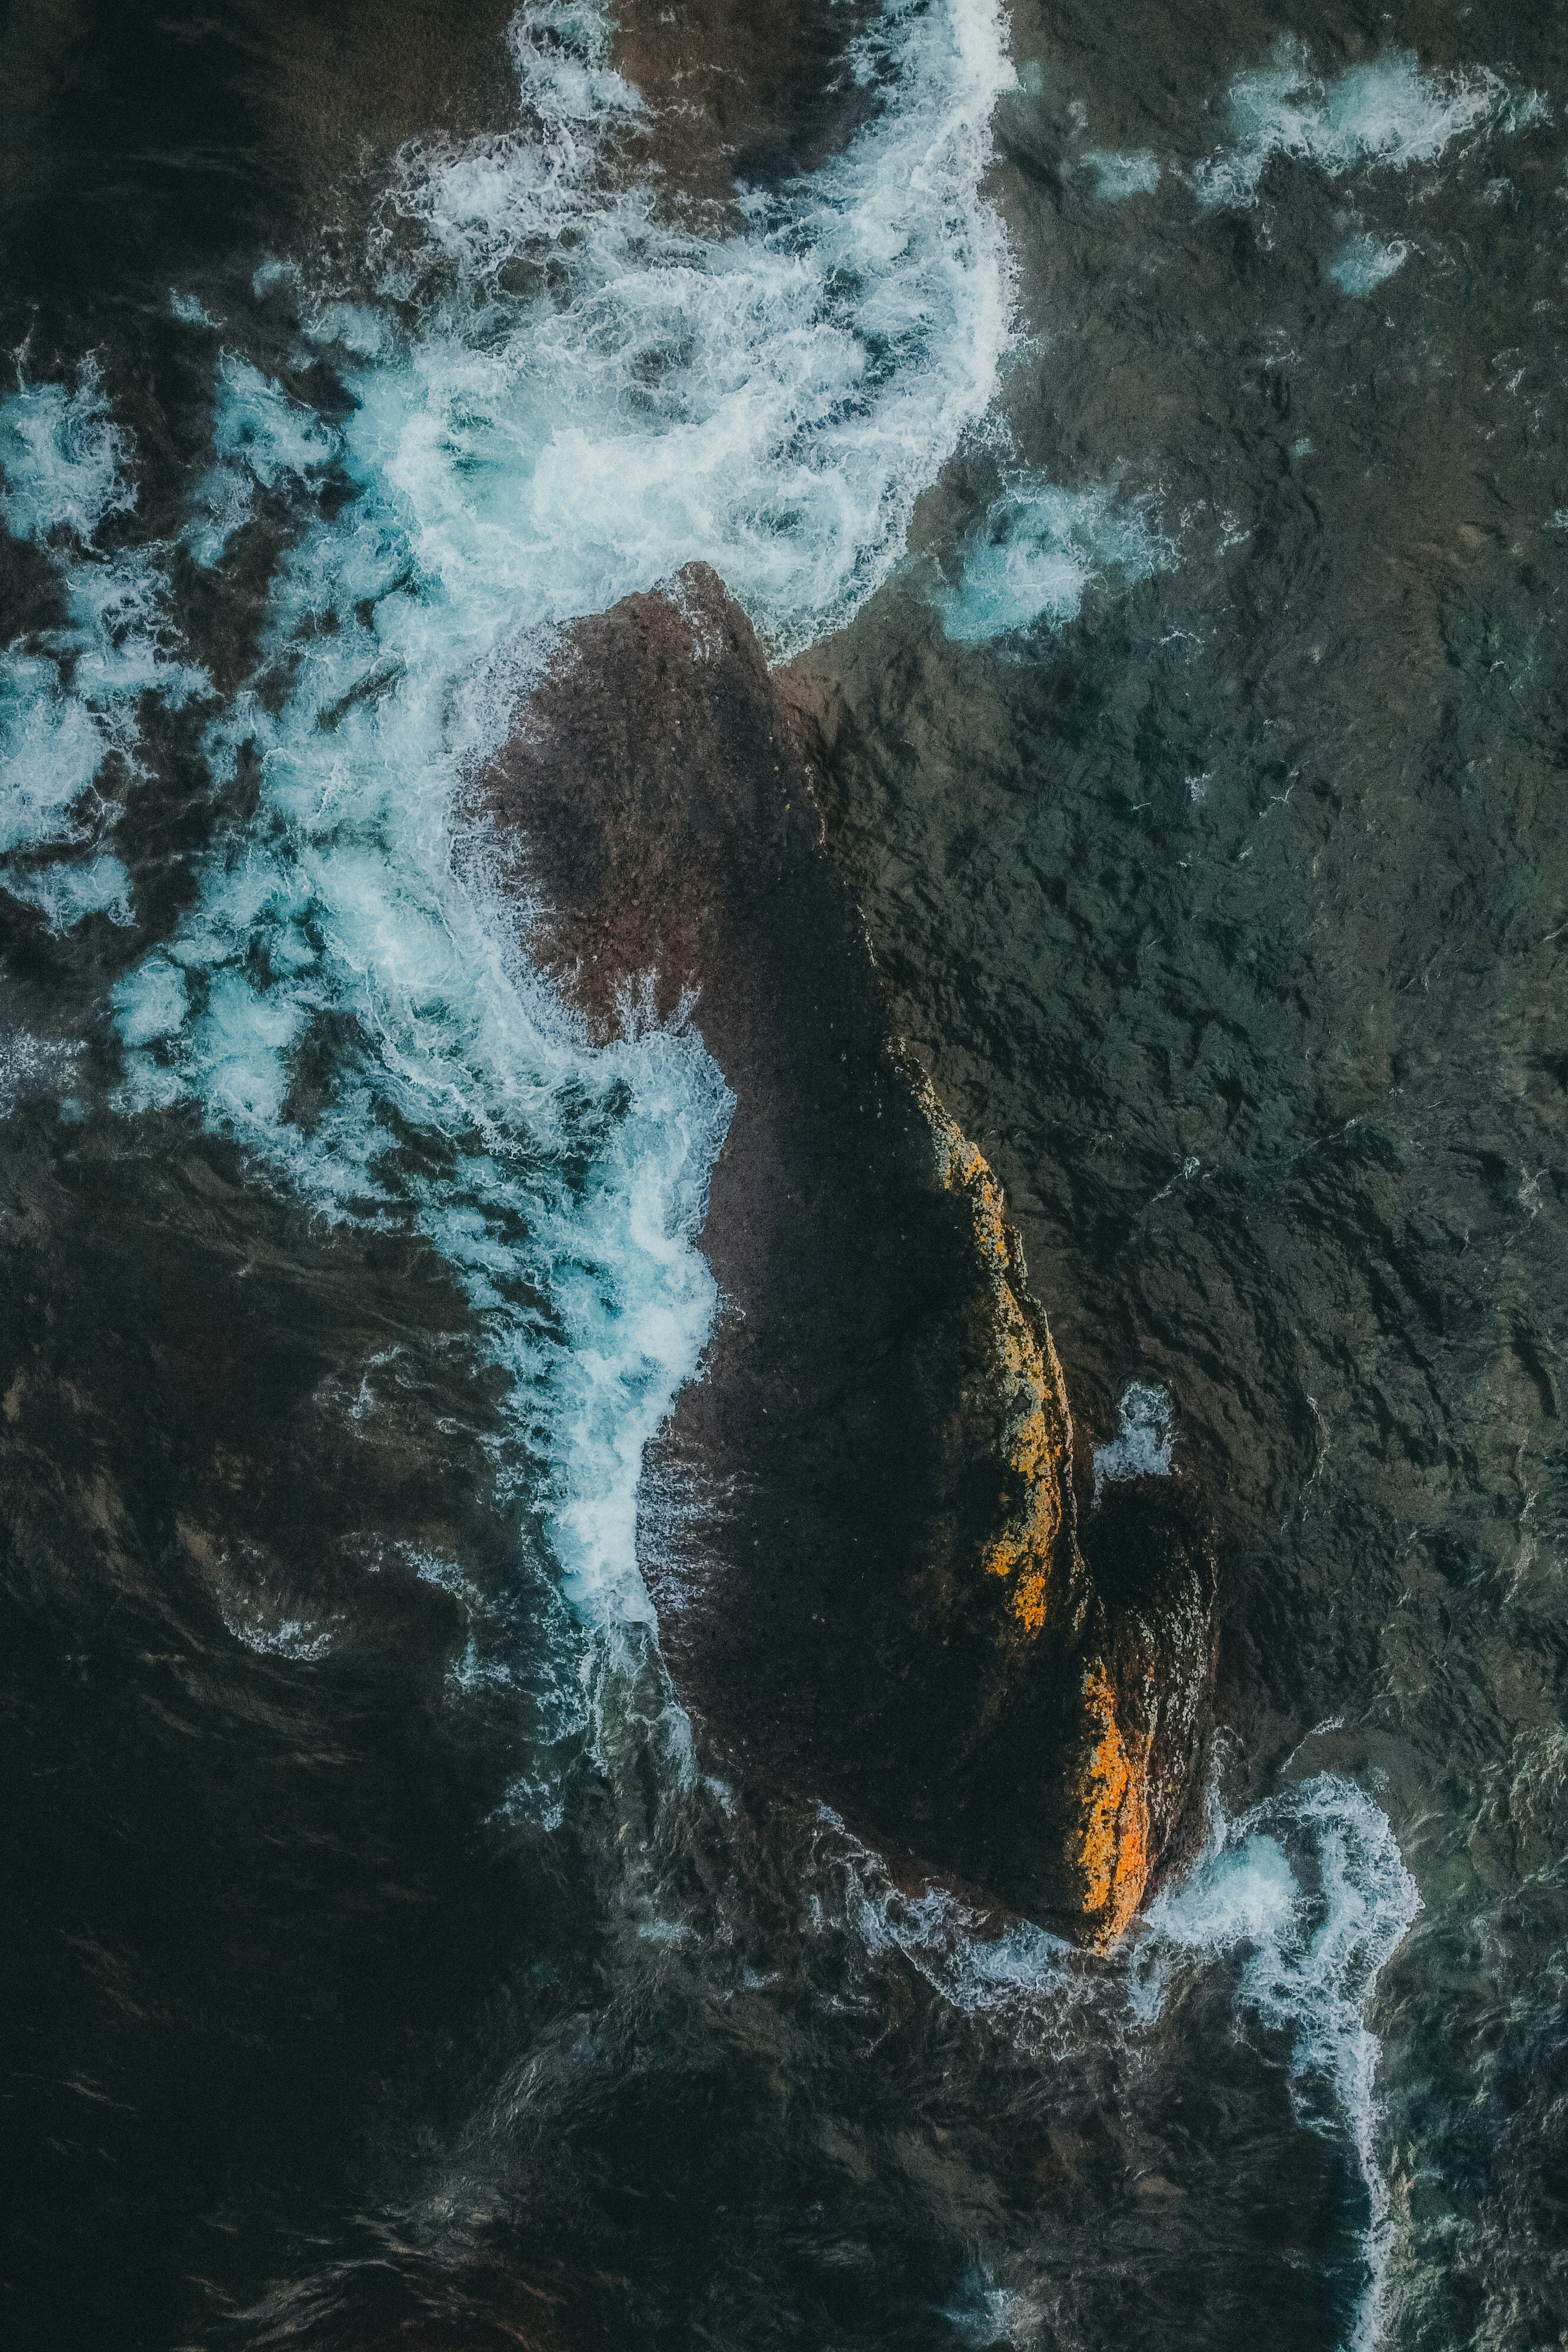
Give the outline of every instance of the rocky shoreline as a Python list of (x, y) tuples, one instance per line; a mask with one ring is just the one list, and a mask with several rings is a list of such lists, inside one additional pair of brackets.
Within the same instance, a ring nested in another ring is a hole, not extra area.
[(1071, 1419), (1059, 1363), (996, 1178), (893, 1032), (860, 915), (826, 853), (813, 786), (810, 714), (769, 674), (749, 623), (709, 570), (573, 626), (476, 795), (496, 830), (500, 870), (527, 909), (528, 946), (597, 1035), (687, 1011), (737, 1097), (701, 1239), (726, 1301), (700, 1378), (682, 1393), (667, 1436), (666, 1463), (701, 1499), (702, 1543), (647, 1565), (676, 1683), (713, 1749), (738, 1770), (826, 1801), (877, 1838), (1098, 1943), (1120, 1934), (1159, 1868), (1182, 1848), (1207, 1727), (1214, 1585), (1208, 1550), (1185, 1496), (1162, 1480), (1121, 1492), (1082, 1542)]

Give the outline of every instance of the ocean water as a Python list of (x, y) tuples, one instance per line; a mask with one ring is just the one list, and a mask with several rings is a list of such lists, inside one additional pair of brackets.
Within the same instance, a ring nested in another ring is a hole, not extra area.
[(1139, 507), (1120, 502), (1111, 486), (1094, 485), (1075, 490), (1025, 478), (1003, 490), (960, 548), (957, 583), (942, 582), (932, 593), (946, 635), (956, 643), (983, 643), (1072, 621), (1080, 614), (1086, 589), (1104, 578), (1133, 584), (1162, 568), (1170, 554)]
[[(1113, 1294), (1126, 1235), (1041, 1208), (1058, 1133), (1146, 1118), (1124, 1076), (1141, 970), (1106, 839), (1132, 771), (1200, 824), (1235, 786), (1207, 674), (1115, 724), (1115, 759), (1097, 766), (1091, 709), (1141, 693), (1153, 661), (1197, 663), (1244, 602), (1264, 644), (1314, 579), (1245, 484), (1193, 456), (1220, 439), (1211, 390), (1109, 350), (1175, 246), (1238, 272), (1180, 331), (1184, 353), (1276, 292), (1247, 362), (1282, 433), (1316, 333), (1386, 332), (1377, 303), (1448, 299), (1521, 232), (1515, 176), (1555, 163), (1563, 80), (1549, 45), (1516, 55), (1490, 20), (1430, 58), (1416, 32), (1152, 12), (1137, 65), (1108, 77), (1092, 10), (1049, 26), (997, 0), (820, 9), (851, 126), (825, 158), (690, 205), (641, 145), (652, 101), (622, 71), (611, 10), (22, 12), (5, 35), (12, 359), (0, 401), (6, 647), (0, 661), (11, 2163), (4, 2285), (19, 2342), (1099, 2347), (1549, 2341), (1550, 2203), (1525, 2208), (1500, 2151), (1555, 2144), (1516, 2078), (1561, 2050), (1535, 1920), (1555, 1916), (1563, 1742), (1550, 1625), (1557, 1591), (1548, 1454), (1507, 1621), (1402, 1653), (1386, 1583), (1395, 1490), (1462, 1585), (1427, 1503), (1390, 1469), (1386, 1526), (1340, 1470), (1374, 1462), (1342, 1394), (1351, 1372), (1281, 1402), (1285, 1330), (1243, 1345), (1270, 1271), (1193, 1244), (1158, 1301)], [(1205, 1851), (1109, 1959), (897, 1873), (826, 1811), (715, 1773), (670, 1686), (643, 1571), (701, 1540), (703, 1498), (661, 1486), (650, 1450), (721, 1303), (699, 1244), (709, 1176), (734, 1106), (696, 1004), (596, 1045), (534, 969), (465, 793), (571, 622), (700, 558), (750, 613), (772, 660), (856, 714), (862, 762), (833, 781), (831, 840), (915, 1035), (1030, 1217), (1031, 1252), (1091, 1433), (1095, 1479), (1201, 1475), (1216, 1497), (1233, 1597)], [(1291, 1109), (1295, 1041), (1209, 974), (1190, 1065), (1224, 1032), (1284, 1161), (1322, 1148), (1320, 1106)], [(1044, 1017), (1078, 1126), (1021, 1046), (1008, 993), (1039, 949), (1028, 891), (1082, 890)], [(1509, 249), (1498, 260), (1500, 385), (1516, 366), (1549, 473), (1556, 395)], [(1506, 740), (1550, 764), (1550, 646), (1500, 602), (1486, 641), (1536, 698)], [(1148, 1202), (1196, 1198), (1225, 1151), (1201, 1122), (1148, 1150)], [(995, 842), (1013, 811), (1082, 789), (1098, 811), (1066, 853)], [(1445, 2137), (1461, 2101), (1423, 2037), (1473, 2034), (1494, 2080), (1462, 2147)], [(1295, 416), (1270, 479), (1351, 464), (1351, 426)], [(1309, 695), (1260, 661), (1260, 725), (1281, 731)], [(1157, 898), (1194, 850), (1144, 836), (1134, 864)], [(1534, 1226), (1555, 1178), (1521, 1164), (1506, 1212)], [(1140, 72), (1174, 45), (1186, 77), (1159, 120)], [(1555, 1397), (1554, 1342), (1525, 1331), (1520, 1380)], [(1437, 325), (1404, 313), (1415, 372), (1451, 363)], [(1453, 725), (1473, 772), (1511, 714)], [(1297, 775), (1252, 744), (1252, 770), (1289, 809)], [(1247, 1454), (1275, 1426), (1289, 1471), (1256, 1477)]]
[(0, 409), (5, 522), (13, 539), (52, 553), (64, 610), (61, 624), (33, 643), (13, 642), (0, 674), (6, 785), (0, 835), (11, 895), (38, 906), (57, 931), (95, 912), (129, 921), (129, 879), (105, 843), (118, 811), (98, 786), (110, 763), (131, 780), (138, 771), (138, 709), (148, 695), (177, 709), (208, 686), (204, 673), (172, 652), (164, 608), (167, 583), (148, 550), (107, 552), (93, 544), (102, 525), (135, 504), (123, 466), (124, 435), (114, 424), (89, 359), (74, 387), (21, 383)]

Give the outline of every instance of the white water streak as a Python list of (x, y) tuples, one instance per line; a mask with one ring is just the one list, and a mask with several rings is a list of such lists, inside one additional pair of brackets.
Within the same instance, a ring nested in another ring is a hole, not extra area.
[[(1179, 1969), (1243, 1954), (1239, 1996), (1265, 2022), (1291, 2035), (1293, 2075), (1300, 2091), (1322, 2084), (1331, 2091), (1354, 2148), (1368, 2199), (1369, 2221), (1363, 2243), (1368, 2278), (1346, 2340), (1346, 2352), (1373, 2352), (1382, 2335), (1393, 2227), (1389, 2193), (1375, 2146), (1381, 2110), (1375, 2087), (1382, 2047), (1365, 2015), (1381, 1975), (1423, 1906), (1386, 1817), (1364, 1790), (1325, 1772), (1229, 1821), (1215, 1802), (1207, 1847), (1186, 1876), (1156, 1897), (1134, 1958), (1134, 2007), (1152, 2021)], [(1302, 1885), (1290, 1854), (1305, 1842), (1315, 1867), (1316, 1890)]]

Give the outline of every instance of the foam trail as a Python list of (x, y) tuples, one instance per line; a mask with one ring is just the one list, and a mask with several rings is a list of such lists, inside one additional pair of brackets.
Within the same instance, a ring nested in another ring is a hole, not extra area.
[[(459, 1276), (510, 1379), (514, 1427), (545, 1473), (549, 1537), (573, 1607), (605, 1626), (650, 1616), (635, 1561), (636, 1496), (643, 1448), (697, 1363), (713, 1317), (714, 1283), (694, 1244), (731, 1098), (696, 1034), (629, 1013), (622, 1041), (596, 1051), (527, 967), (509, 908), (486, 885), (484, 846), (454, 822), (465, 781), (504, 739), (556, 627), (706, 557), (781, 653), (845, 619), (900, 559), (914, 499), (989, 404), (1010, 325), (1010, 274), (1001, 231), (982, 196), (993, 101), (1012, 73), (992, 0), (890, 1), (858, 57), (883, 104), (845, 153), (779, 194), (747, 197), (741, 234), (706, 238), (661, 219), (648, 189), (615, 176), (614, 139), (642, 102), (611, 68), (604, 11), (537, 0), (513, 26), (525, 122), (509, 136), (409, 153), (386, 197), (371, 298), (306, 292), (287, 264), (266, 273), (271, 290), (295, 289), (308, 337), (337, 348), (354, 410), (329, 430), (237, 356), (222, 362), (213, 467), (195, 496), (185, 540), (199, 563), (219, 563), (262, 490), (292, 502), (302, 527), (275, 581), (261, 662), (286, 698), (242, 692), (208, 731), (207, 758), (220, 780), (248, 761), (262, 782), (258, 814), (211, 855), (191, 917), (115, 991), (130, 1106), (193, 1101), (332, 1214), (415, 1220)], [(308, 1047), (330, 1065), (326, 1103), (300, 1107), (294, 1072)], [(329, 476), (353, 488), (347, 506), (319, 497)]]
[(1059, 2031), (1062, 2015), (1088, 1990), (1089, 1980), (1075, 1948), (1043, 1927), (1022, 1918), (987, 1921), (949, 1889), (934, 1883), (916, 1895), (896, 1886), (882, 1857), (852, 1833), (835, 1812), (824, 1805), (818, 1809), (814, 1875), (824, 1891), (809, 1896), (813, 1926), (821, 1930), (831, 1916), (847, 1922), (865, 1954), (898, 1953), (956, 2011), (1006, 2019), (1022, 2029)]
[(895, 1952), (960, 2013), (982, 2015), (1021, 2051), (1071, 2053), (1077, 2036), (1073, 2012), (1088, 2011), (1101, 2038), (1113, 2031), (1107, 1994), (1136, 2028), (1153, 2025), (1177, 1975), (1241, 1960), (1239, 1996), (1267, 2024), (1290, 2037), (1294, 2104), (1304, 2128), (1322, 2129), (1325, 2092), (1354, 2149), (1367, 2200), (1364, 2284), (1343, 2352), (1375, 2352), (1385, 2326), (1393, 2224), (1388, 2188), (1378, 2158), (1376, 2076), (1382, 2048), (1365, 2016), (1382, 1974), (1423, 1906), (1387, 1819), (1364, 1790), (1325, 1773), (1299, 1783), (1232, 1820), (1212, 1794), (1207, 1844), (1186, 1875), (1162, 1890), (1127, 1946), (1107, 1966), (1029, 1922), (986, 1919), (938, 1884), (915, 1895), (895, 1886), (883, 1863), (825, 1808), (820, 1809), (809, 1917), (819, 1933), (847, 1925), (868, 1958)]
[(819, 1933), (847, 1925), (867, 1958), (896, 1953), (957, 2011), (977, 2015), (1030, 2054), (1071, 2053), (1081, 2032), (1073, 2014), (1084, 2011), (1102, 2042), (1113, 2029), (1107, 1996), (1135, 2028), (1151, 2027), (1177, 1976), (1240, 1960), (1239, 1999), (1291, 2042), (1293, 2099), (1303, 2127), (1322, 2130), (1325, 2092), (1354, 2151), (1369, 2210), (1362, 2243), (1366, 2275), (1343, 2352), (1375, 2352), (1386, 2318), (1386, 2273), (1394, 2238), (1390, 2198), (1377, 2154), (1379, 2041), (1365, 2018), (1380, 1977), (1423, 1907), (1387, 1819), (1366, 1791), (1337, 1775), (1319, 1774), (1230, 1819), (1213, 1793), (1207, 1846), (1184, 1878), (1163, 1888), (1127, 1946), (1106, 1965), (1027, 1922), (988, 1920), (939, 1885), (915, 1895), (895, 1886), (884, 1864), (825, 1808), (820, 1809), (809, 1916)]
[[(1134, 1963), (1134, 2008), (1145, 2020), (1155, 2016), (1177, 1967), (1245, 1952), (1239, 1994), (1266, 2022), (1291, 2033), (1297, 2085), (1324, 2084), (1331, 2090), (1354, 2149), (1368, 2199), (1369, 2219), (1364, 2243), (1368, 2279), (1353, 2320), (1345, 2352), (1372, 2352), (1382, 2334), (1393, 2229), (1388, 2189), (1375, 2150), (1379, 2110), (1375, 2084), (1382, 2046), (1364, 2018), (1380, 1976), (1422, 1906), (1387, 1819), (1365, 1791), (1338, 1776), (1322, 1773), (1230, 1822), (1215, 1807), (1207, 1849), (1186, 1878), (1155, 1898)], [(1315, 1866), (1316, 1892), (1304, 1887), (1287, 1849), (1304, 1849)]]

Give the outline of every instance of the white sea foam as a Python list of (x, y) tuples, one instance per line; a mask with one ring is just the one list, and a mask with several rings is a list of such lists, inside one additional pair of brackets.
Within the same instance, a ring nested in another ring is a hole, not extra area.
[[(115, 992), (131, 1106), (191, 1098), (330, 1213), (413, 1218), (462, 1278), (510, 1381), (514, 1424), (546, 1469), (549, 1535), (570, 1600), (591, 1621), (647, 1617), (634, 1541), (642, 1452), (700, 1359), (716, 1296), (695, 1241), (731, 1098), (695, 1033), (628, 1013), (622, 1041), (596, 1051), (528, 968), (509, 910), (486, 887), (483, 845), (455, 838), (453, 811), (465, 779), (505, 735), (555, 626), (707, 558), (781, 652), (842, 621), (898, 561), (914, 499), (988, 405), (1009, 328), (1011, 279), (1002, 232), (982, 196), (993, 101), (1012, 75), (993, 0), (891, 1), (858, 56), (881, 107), (844, 154), (780, 193), (746, 198), (741, 233), (705, 237), (661, 218), (650, 191), (610, 169), (616, 131), (641, 102), (611, 68), (603, 10), (537, 0), (513, 27), (525, 119), (514, 135), (409, 153), (385, 203), (377, 299), (302, 294), (298, 270), (277, 265), (263, 290), (300, 299), (308, 334), (343, 354), (353, 414), (329, 431), (240, 358), (223, 361), (214, 449), (186, 537), (198, 562), (216, 563), (265, 488), (308, 519), (275, 583), (262, 662), (293, 681), (281, 707), (243, 692), (208, 733), (207, 756), (220, 779), (247, 760), (261, 781), (260, 811), (210, 857), (193, 914)], [(336, 1083), (308, 1128), (288, 1115), (293, 1056), (331, 1022)], [(329, 519), (316, 496), (329, 470), (357, 494)]]
[(1155, 2025), (1172, 1987), (1198, 1970), (1239, 1963), (1239, 1998), (1265, 2024), (1289, 2037), (1293, 2099), (1302, 2128), (1343, 2132), (1353, 2148), (1368, 2202), (1363, 2249), (1366, 2275), (1344, 2352), (1375, 2352), (1383, 2326), (1393, 2228), (1388, 2190), (1377, 2154), (1379, 2041), (1366, 2017), (1381, 1975), (1422, 1908), (1388, 1820), (1366, 1791), (1339, 1776), (1322, 1773), (1231, 1819), (1212, 1791), (1206, 1846), (1186, 1874), (1164, 1888), (1107, 1968), (1030, 1923), (982, 1916), (939, 1884), (915, 1894), (895, 1885), (883, 1863), (825, 1808), (820, 1809), (818, 1883), (835, 1890), (810, 1897), (818, 1931), (845, 1921), (869, 1956), (897, 1953), (954, 2009), (985, 2020), (1019, 2050), (1071, 2053), (1081, 2039), (1073, 2019), (1089, 2006), (1101, 2047), (1113, 2029), (1103, 2000), (1113, 1992), (1135, 2036)]
[[(65, 930), (91, 911), (130, 920), (130, 880), (120, 861), (102, 844), (120, 810), (94, 790), (111, 755), (129, 777), (140, 772), (138, 706), (148, 693), (176, 708), (207, 687), (204, 673), (178, 658), (164, 613), (167, 583), (153, 550), (104, 551), (96, 542), (106, 523), (134, 506), (128, 439), (114, 423), (90, 363), (71, 393), (59, 383), (22, 384), (0, 404), (0, 514), (13, 537), (38, 545), (55, 568), (67, 618), (34, 642), (13, 642), (0, 656), (0, 860), (29, 859), (0, 866), (0, 887), (46, 911), (51, 929)], [(37, 853), (50, 848), (68, 855), (39, 864)]]
[[(846, 619), (898, 560), (915, 499), (989, 405), (1009, 331), (1012, 277), (1001, 227), (981, 196), (995, 98), (1013, 79), (993, 0), (890, 1), (861, 58), (884, 92), (882, 110), (849, 148), (807, 181), (745, 199), (746, 234), (707, 238), (662, 219), (650, 187), (606, 181), (599, 155), (630, 99), (608, 73), (604, 26), (597, 10), (533, 5), (516, 27), (523, 91), (538, 129), (450, 151), (414, 151), (388, 202), (389, 217), (423, 232), (414, 260), (389, 243), (383, 279), (390, 294), (412, 292), (442, 263), (448, 293), (413, 346), (352, 385), (365, 404), (349, 429), (350, 470), (396, 493), (410, 541), (449, 597), (487, 603), (493, 580), (522, 624), (601, 609), (698, 558), (713, 562), (778, 652), (790, 652)], [(507, 293), (517, 268), (550, 277), (548, 292)], [(319, 313), (319, 331), (337, 332), (337, 310)]]
[(1365, 2016), (1380, 1974), (1410, 1928), (1422, 1905), (1386, 1818), (1364, 1790), (1339, 1777), (1322, 1773), (1232, 1821), (1215, 1806), (1207, 1850), (1185, 1879), (1163, 1891), (1151, 1908), (1134, 1961), (1133, 1998), (1135, 2015), (1151, 2021), (1179, 1971), (1242, 1955), (1240, 1997), (1264, 2021), (1291, 2036), (1293, 2075), (1304, 2124), (1324, 2127), (1317, 2098), (1329, 2091), (1354, 2151), (1368, 2199), (1369, 2219), (1364, 2242), (1368, 2278), (1347, 2341), (1347, 2352), (1372, 2352), (1381, 2335), (1392, 2227), (1389, 2195), (1375, 2147), (1380, 2109), (1375, 2084), (1382, 2048)]
[(12, 537), (39, 544), (68, 541), (87, 547), (110, 516), (129, 511), (135, 504), (135, 491), (128, 478), (131, 439), (113, 421), (94, 364), (84, 365), (74, 394), (55, 383), (31, 383), (23, 377), (16, 391), (0, 404), (0, 469), (5, 484), (0, 509)]
[(197, 562), (209, 567), (220, 560), (235, 531), (251, 517), (256, 488), (273, 488), (287, 476), (304, 482), (327, 466), (337, 452), (334, 436), (250, 363), (225, 352), (221, 361), (214, 437), (215, 462), (196, 494), (194, 513), (183, 535)]
[(1102, 203), (1122, 202), (1136, 194), (1153, 194), (1158, 186), (1162, 169), (1152, 151), (1144, 150), (1128, 152), (1088, 150), (1080, 158), (1080, 166), (1092, 176), (1095, 197)]
[(36, 1091), (51, 1091), (59, 1098), (62, 1117), (78, 1114), (79, 1107), (62, 1092), (74, 1079), (79, 1047), (41, 1038), (17, 1026), (0, 1037), (0, 1119), (8, 1118), (22, 1100)]
[[(881, 1856), (851, 1832), (828, 1806), (818, 1808), (818, 1873), (834, 1917), (847, 1921), (865, 1953), (898, 1953), (955, 2010), (1009, 2021), (1037, 2041), (1059, 2033), (1063, 2011), (1089, 1989), (1080, 1954), (1061, 1937), (1026, 1919), (983, 1916), (940, 1883), (928, 1883), (916, 1894), (896, 1885)], [(827, 1923), (823, 1895), (813, 1895), (819, 1928)]]
[(1364, 297), (1396, 273), (1408, 257), (1411, 247), (1404, 238), (1380, 239), (1364, 231), (1351, 236), (1328, 266), (1328, 277), (1346, 294), (1354, 298)]
[(1071, 491), (1031, 476), (1012, 482), (993, 503), (960, 549), (961, 571), (957, 583), (944, 582), (931, 592), (946, 635), (955, 643), (981, 643), (1045, 625), (1058, 628), (1077, 618), (1089, 587), (1113, 572), (1128, 583), (1150, 577), (1172, 562), (1172, 551), (1151, 525), (1145, 503), (1124, 500), (1113, 486), (1103, 484)]
[(1022, 2290), (993, 2284), (982, 2271), (965, 2280), (962, 2296), (944, 2315), (951, 2321), (961, 2341), (975, 2347), (975, 2352), (995, 2352), (998, 2346), (1010, 2347), (1010, 2352), (1027, 2352), (1044, 2338), (1049, 2318), (1037, 2297)]
[(1489, 129), (1511, 131), (1542, 117), (1545, 104), (1536, 94), (1516, 92), (1490, 69), (1458, 74), (1423, 71), (1414, 52), (1392, 52), (1327, 79), (1316, 70), (1305, 44), (1289, 37), (1277, 44), (1270, 64), (1237, 77), (1228, 92), (1230, 143), (1198, 167), (1193, 184), (1205, 205), (1249, 206), (1257, 202), (1263, 173), (1275, 155), (1308, 160), (1332, 178), (1373, 166), (1398, 170), (1437, 163), (1452, 144)]
[(260, 1654), (282, 1656), (298, 1663), (316, 1663), (329, 1654), (338, 1637), (332, 1626), (313, 1625), (301, 1618), (287, 1617), (270, 1622), (259, 1615), (231, 1607), (224, 1612), (226, 1629), (247, 1647)]
[(1124, 1392), (1119, 1408), (1119, 1430), (1115, 1439), (1093, 1450), (1094, 1491), (1097, 1499), (1105, 1484), (1144, 1476), (1169, 1475), (1176, 1440), (1175, 1417), (1169, 1392), (1160, 1384), (1132, 1382)]
[(183, 289), (172, 289), (169, 297), (171, 316), (183, 324), (215, 331), (220, 323), (209, 311), (198, 297)]

